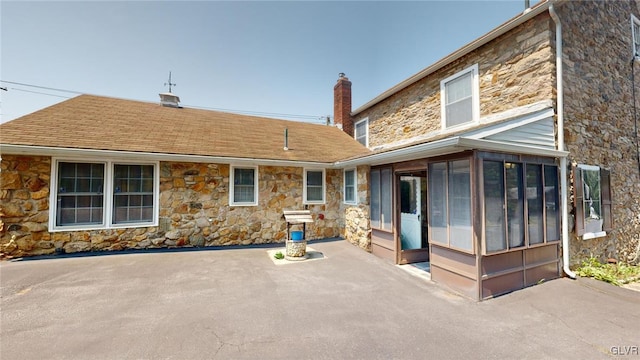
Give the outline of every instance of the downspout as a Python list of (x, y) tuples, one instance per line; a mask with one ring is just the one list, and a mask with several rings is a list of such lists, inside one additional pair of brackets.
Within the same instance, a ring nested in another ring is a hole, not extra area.
[[(564, 140), (564, 116), (563, 107), (564, 103), (563, 82), (562, 45), (562, 25), (553, 5), (549, 7), (550, 15), (556, 25), (556, 66), (557, 88), (557, 116), (558, 138), (558, 150), (563, 152), (565, 147)], [(562, 201), (561, 210), (562, 246), (563, 264), (563, 270), (570, 278), (575, 279), (577, 275), (569, 269), (569, 263), (570, 260), (569, 255), (568, 202), (567, 179), (567, 156), (560, 157), (561, 197)]]

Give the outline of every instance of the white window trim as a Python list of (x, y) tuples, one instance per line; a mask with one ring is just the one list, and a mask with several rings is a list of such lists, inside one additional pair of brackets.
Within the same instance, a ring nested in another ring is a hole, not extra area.
[[(95, 158), (52, 158), (51, 169), (49, 203), (49, 232), (76, 231), (127, 228), (152, 227), (158, 226), (159, 212), (159, 197), (160, 179), (159, 162), (155, 162), (143, 161), (139, 162), (133, 161), (107, 160)], [(103, 220), (101, 224), (89, 225), (67, 226), (56, 226), (58, 184), (58, 168), (60, 162), (79, 163), (89, 163), (104, 164), (105, 168), (104, 177), (105, 181), (103, 189)], [(113, 224), (113, 177), (115, 165), (152, 165), (154, 168), (154, 184), (153, 199), (154, 203), (153, 214), (153, 218), (151, 222), (117, 224)]]
[[(259, 174), (257, 166), (252, 166), (230, 165), (229, 192), (229, 206), (258, 206), (259, 188), (258, 184), (259, 182), (258, 176)], [(254, 202), (235, 202), (234, 195), (234, 171), (236, 168), (243, 169), (253, 169), (254, 173)]]
[[(441, 128), (444, 130), (462, 127), (479, 122), (479, 81), (478, 64), (475, 64), (453, 75), (446, 78), (440, 82), (441, 104)], [(472, 121), (448, 127), (446, 125), (446, 95), (445, 91), (447, 83), (466, 74), (470, 72), (472, 73)]]
[[(583, 240), (585, 240), (603, 237), (607, 235), (606, 231), (601, 231), (597, 232), (585, 232), (582, 236)], [(582, 164), (578, 164), (578, 168), (589, 171), (600, 171), (600, 166)], [(580, 221), (584, 221), (584, 219), (579, 219)], [(584, 183), (583, 179), (580, 180)], [(600, 194), (600, 195), (602, 199), (602, 195)], [(575, 220), (578, 221), (578, 219)]]
[[(304, 168), (303, 175), (303, 204), (325, 204), (326, 198), (326, 170), (323, 168)], [(312, 171), (316, 172), (321, 171), (322, 173), (322, 201), (307, 201), (307, 171)]]
[(636, 42), (640, 36), (640, 34), (635, 33), (634, 25), (640, 26), (640, 19), (639, 19), (632, 14), (631, 15), (631, 25), (632, 43), (631, 45), (633, 58), (640, 59), (640, 51), (636, 51), (635, 44), (636, 46)]
[[(357, 168), (348, 168), (343, 170), (343, 201), (345, 204), (352, 205), (356, 205), (358, 204), (357, 177)], [(352, 200), (347, 200), (346, 197), (346, 185), (347, 187), (346, 178), (346, 172), (349, 171), (353, 171), (354, 173), (354, 181), (352, 185), (353, 185), (354, 189), (354, 199)]]
[(365, 147), (369, 148), (369, 132), (368, 117), (366, 118), (356, 122), (354, 125), (354, 139), (358, 140), (357, 139), (356, 134), (356, 129), (359, 124), (365, 122), (366, 124), (365, 129)]

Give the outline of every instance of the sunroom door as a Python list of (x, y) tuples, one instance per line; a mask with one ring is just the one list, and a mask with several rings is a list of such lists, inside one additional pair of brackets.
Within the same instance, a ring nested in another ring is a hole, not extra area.
[(428, 247), (426, 239), (424, 206), (426, 203), (423, 198), (425, 196), (426, 184), (426, 177), (422, 176), (404, 175), (400, 177), (399, 185), (400, 187), (400, 236), (399, 236), (401, 256), (400, 257), (400, 263), (408, 263), (428, 260)]

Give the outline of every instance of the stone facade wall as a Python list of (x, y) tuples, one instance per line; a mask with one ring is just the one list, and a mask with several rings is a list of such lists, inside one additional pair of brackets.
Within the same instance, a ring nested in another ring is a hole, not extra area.
[(474, 64), (478, 64), (480, 85), (480, 117), (540, 101), (554, 98), (555, 70), (553, 22), (547, 14), (541, 14), (533, 20), (523, 24), (514, 30), (481, 47), (359, 114), (354, 118), (354, 122), (369, 117), (369, 146), (373, 147), (435, 132), (441, 130), (441, 106), (440, 81)]
[(58, 239), (48, 232), (49, 206), (49, 184), (51, 172), (51, 159), (47, 157), (19, 157), (3, 155), (0, 164), (0, 220), (1, 224), (0, 229), (0, 252), (11, 254), (18, 254), (31, 253), (35, 255), (54, 252), (54, 242)]
[(345, 218), (345, 230), (343, 236), (349, 242), (367, 251), (371, 252), (371, 238), (370, 215), (370, 194), (369, 190), (370, 166), (361, 166), (357, 168), (357, 205), (351, 205), (343, 204), (343, 210)]
[[(193, 246), (241, 245), (284, 242), (286, 238), (286, 224), (282, 216), (284, 209), (303, 209), (302, 199), (303, 189), (303, 168), (259, 166), (259, 206), (229, 206), (229, 165), (215, 164), (160, 162), (159, 223), (157, 227), (59, 232), (48, 232), (49, 208), (49, 187), (51, 171), (51, 157), (23, 157), (3, 154), (1, 164), (0, 207), (2, 225), (0, 232), (0, 252), (13, 256), (49, 254), (63, 252)], [(342, 194), (343, 171), (339, 169), (326, 169), (326, 203), (322, 205), (308, 205), (316, 222), (307, 225), (306, 238), (311, 239), (337, 237), (344, 233), (345, 221)]]
[(634, 103), (640, 107), (640, 64), (635, 61), (636, 99), (633, 98), (632, 79), (632, 54), (631, 13), (640, 16), (640, 2), (627, 0), (623, 1), (587, 1), (563, 3), (557, 10), (563, 26), (563, 47), (565, 103), (565, 139), (567, 149), (570, 153), (570, 163), (596, 165), (611, 170), (614, 231), (602, 238), (587, 240), (572, 236), (571, 243), (571, 254), (572, 264), (578, 263), (581, 259), (593, 255), (602, 259), (611, 257), (626, 261), (632, 260), (637, 254), (640, 238), (640, 180), (637, 144), (639, 134), (634, 132)]

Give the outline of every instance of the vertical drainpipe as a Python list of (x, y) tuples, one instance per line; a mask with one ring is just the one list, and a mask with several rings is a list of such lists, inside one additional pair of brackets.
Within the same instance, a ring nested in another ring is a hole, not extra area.
[[(565, 148), (564, 139), (564, 114), (563, 107), (564, 103), (563, 82), (562, 45), (562, 25), (553, 5), (549, 7), (550, 15), (556, 25), (556, 65), (557, 87), (557, 113), (558, 135), (558, 150), (563, 152)], [(561, 193), (562, 205), (561, 223), (562, 233), (562, 242), (563, 270), (570, 278), (575, 279), (577, 275), (569, 269), (569, 240), (568, 217), (567, 164), (567, 156), (561, 156), (560, 161)]]

